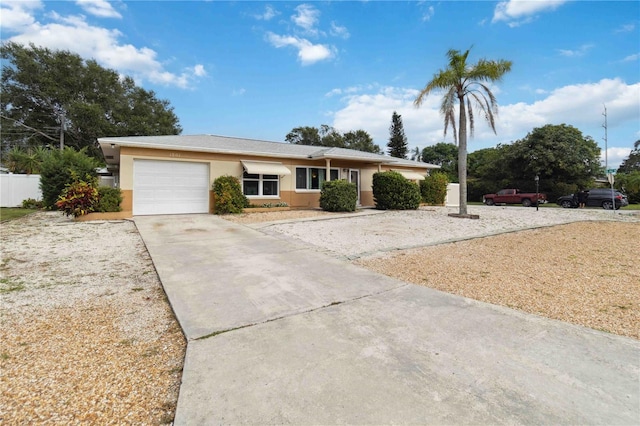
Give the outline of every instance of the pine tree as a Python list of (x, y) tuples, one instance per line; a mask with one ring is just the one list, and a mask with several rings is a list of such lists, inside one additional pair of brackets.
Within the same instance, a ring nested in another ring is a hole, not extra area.
[(389, 156), (406, 159), (408, 148), (407, 139), (405, 134), (401, 117), (395, 110), (392, 116), (392, 123), (389, 129), (390, 131), (390, 137), (387, 145)]

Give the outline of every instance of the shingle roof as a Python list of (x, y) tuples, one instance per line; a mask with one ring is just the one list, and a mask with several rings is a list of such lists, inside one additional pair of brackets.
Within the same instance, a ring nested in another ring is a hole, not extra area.
[(171, 149), (175, 150), (209, 152), (283, 158), (344, 159), (418, 168), (439, 168), (440, 166), (401, 159), (388, 156), (341, 148), (335, 148), (303, 145), (212, 135), (170, 135), (164, 136), (105, 137), (97, 139), (105, 153), (112, 144), (119, 146)]

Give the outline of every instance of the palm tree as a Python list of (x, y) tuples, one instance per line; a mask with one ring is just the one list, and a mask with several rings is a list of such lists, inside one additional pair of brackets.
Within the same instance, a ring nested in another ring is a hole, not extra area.
[[(473, 104), (482, 111), (486, 120), (495, 133), (495, 126), (494, 115), (497, 115), (497, 105), (495, 97), (485, 82), (498, 82), (511, 68), (512, 62), (504, 60), (497, 61), (481, 59), (475, 64), (468, 64), (467, 59), (470, 49), (463, 53), (452, 49), (446, 53), (449, 60), (448, 67), (434, 75), (414, 101), (414, 106), (419, 107), (430, 93), (436, 90), (441, 90), (445, 92), (441, 103), (440, 112), (444, 117), (444, 133), (446, 137), (448, 126), (452, 126), (454, 139), (458, 145), (458, 172), (460, 187), (460, 200), (459, 215), (467, 215), (467, 113), (469, 122), (470, 136), (474, 134), (474, 113)], [(458, 125), (459, 135), (456, 131), (455, 116), (456, 103), (458, 107), (459, 115)]]
[(421, 162), (421, 151), (419, 147), (415, 147), (413, 151), (411, 153), (411, 160), (414, 161)]

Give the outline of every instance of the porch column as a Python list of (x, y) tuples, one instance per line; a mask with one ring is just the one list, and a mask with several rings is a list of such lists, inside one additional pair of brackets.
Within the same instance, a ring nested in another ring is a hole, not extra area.
[(326, 176), (326, 181), (330, 181), (331, 180), (330, 175), (330, 168), (331, 160), (327, 158), (326, 160), (325, 158), (326, 164), (326, 171), (325, 178)]

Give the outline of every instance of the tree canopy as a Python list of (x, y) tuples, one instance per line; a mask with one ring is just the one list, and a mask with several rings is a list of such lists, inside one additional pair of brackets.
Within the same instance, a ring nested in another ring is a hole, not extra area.
[(584, 136), (580, 130), (572, 126), (564, 124), (558, 125), (549, 124), (539, 128), (536, 128), (524, 138), (511, 144), (507, 158), (507, 166), (512, 176), (519, 176), (523, 179), (533, 180), (536, 174), (540, 179), (573, 184), (583, 187), (588, 187), (593, 182), (593, 178), (603, 173), (600, 163), (600, 149), (596, 142), (589, 136)]
[(350, 131), (342, 134), (333, 127), (324, 124), (319, 128), (307, 126), (297, 127), (287, 134), (285, 138), (286, 141), (293, 144), (344, 148), (379, 154), (382, 153), (379, 146), (373, 143), (373, 140), (367, 132), (363, 130)]
[(424, 162), (441, 166), (440, 171), (446, 174), (449, 182), (458, 182), (457, 169), (457, 153), (458, 149), (455, 144), (441, 142), (434, 145), (425, 147), (422, 151), (421, 156), (422, 161)]
[[(495, 132), (495, 116), (497, 112), (497, 100), (485, 82), (498, 82), (511, 68), (512, 62), (505, 60), (492, 60), (480, 59), (476, 64), (471, 64), (467, 61), (470, 50), (463, 52), (451, 49), (446, 53), (449, 60), (448, 67), (438, 71), (422, 90), (414, 101), (415, 106), (420, 106), (428, 95), (435, 91), (445, 91), (441, 103), (440, 112), (444, 119), (444, 132), (445, 136), (449, 125), (453, 129), (454, 138), (458, 143), (458, 174), (460, 186), (460, 204), (459, 211), (461, 215), (467, 215), (467, 114), (469, 123), (470, 136), (473, 136), (475, 125), (474, 106), (481, 111), (491, 128)], [(458, 113), (458, 135), (455, 121), (456, 105)]]
[(400, 158), (406, 159), (408, 148), (407, 138), (403, 126), (401, 115), (400, 116), (395, 110), (392, 115), (392, 122), (389, 129), (390, 133), (390, 137), (387, 145), (389, 156)]
[(628, 157), (624, 159), (617, 171), (617, 173), (630, 173), (636, 171), (640, 171), (640, 140), (637, 140), (634, 144), (634, 149), (630, 153)]
[(98, 137), (113, 136), (178, 134), (182, 131), (178, 119), (168, 101), (157, 99), (155, 93), (136, 86), (132, 78), (120, 75), (117, 71), (103, 68), (94, 59), (84, 60), (78, 55), (69, 51), (54, 51), (32, 45), (26, 46), (10, 42), (0, 46), (0, 55), (3, 60), (1, 86), (0, 114), (2, 129), (2, 151), (5, 152), (14, 147), (59, 146), (60, 130), (64, 126), (64, 145), (78, 149), (87, 148), (87, 153), (97, 158), (102, 158), (96, 142)]

